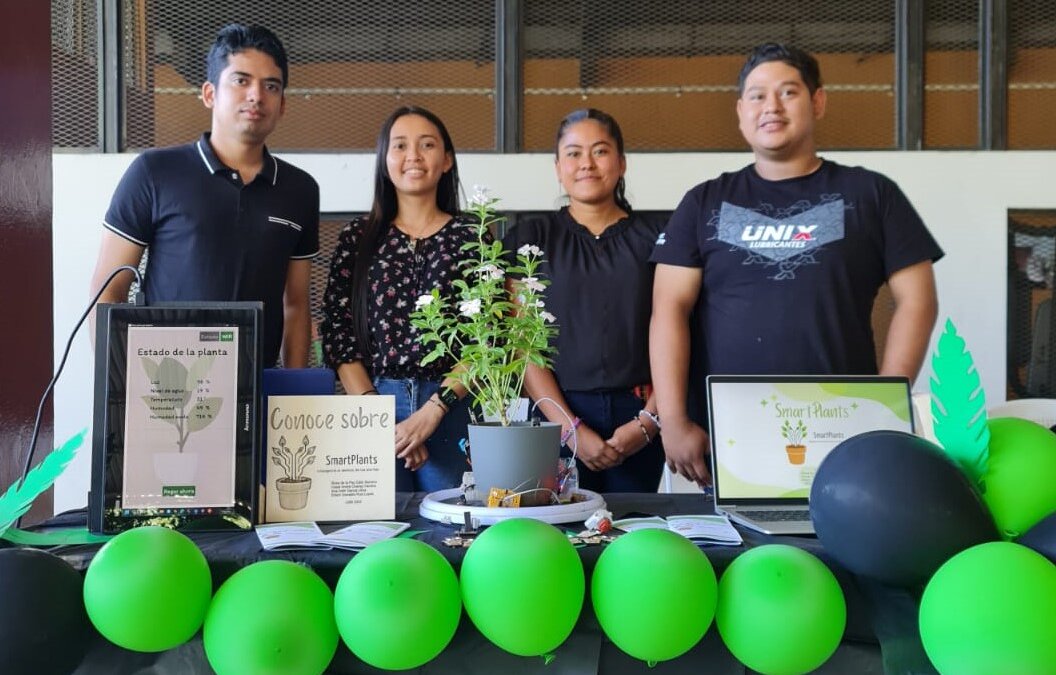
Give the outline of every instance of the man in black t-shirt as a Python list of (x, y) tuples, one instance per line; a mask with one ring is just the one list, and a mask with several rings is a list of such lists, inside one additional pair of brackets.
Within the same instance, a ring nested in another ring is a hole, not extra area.
[[(740, 73), (737, 109), (740, 129), (753, 151), (755, 163), (737, 172), (727, 173), (689, 190), (659, 237), (651, 260), (657, 264), (650, 336), (651, 367), (663, 429), (664, 446), (670, 468), (703, 485), (710, 480), (706, 459), (708, 444), (706, 432), (689, 418), (686, 402), (688, 388), (704, 388), (698, 374), (690, 381), (690, 354), (705, 374), (884, 374), (916, 377), (938, 312), (932, 265), (944, 254), (896, 183), (868, 169), (840, 165), (817, 156), (813, 127), (825, 112), (826, 99), (816, 59), (796, 48), (765, 43), (754, 50)], [(877, 367), (870, 315), (877, 291), (886, 281), (896, 303), (881, 362)], [(691, 343), (689, 317), (697, 312), (699, 338)]]
[[(233, 24), (221, 29), (207, 59), (207, 80), (200, 91), (204, 105), (212, 111), (211, 130), (192, 144), (146, 151), (132, 162), (116, 189), (106, 214), (102, 242), (91, 284), (93, 296), (112, 271), (120, 265), (138, 266), (145, 249), (148, 253), (143, 289), (148, 303), (167, 301), (262, 301), (264, 305), (264, 365), (275, 365), (281, 348), (285, 367), (306, 367), (310, 341), (309, 283), (311, 258), (318, 254), (319, 190), (315, 180), (305, 172), (270, 155), (264, 143), (283, 115), (288, 74), (287, 55), (279, 39), (266, 28)], [(103, 292), (100, 302), (125, 302), (132, 277), (123, 272)]]

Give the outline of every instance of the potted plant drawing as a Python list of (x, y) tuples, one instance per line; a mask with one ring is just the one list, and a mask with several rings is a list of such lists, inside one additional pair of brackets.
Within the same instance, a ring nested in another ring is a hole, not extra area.
[(801, 465), (805, 462), (806, 450), (806, 446), (802, 444), (807, 432), (807, 428), (802, 420), (797, 420), (795, 424), (786, 419), (781, 426), (781, 435), (786, 440), (787, 444), (785, 449), (790, 463), (794, 465)]
[(151, 386), (151, 394), (140, 397), (150, 411), (152, 418), (172, 426), (175, 431), (174, 452), (155, 452), (153, 457), (156, 476), (165, 485), (194, 486), (197, 464), (197, 453), (185, 452), (185, 447), (191, 435), (206, 428), (216, 419), (223, 404), (222, 397), (201, 395), (202, 382), (206, 382), (215, 357), (206, 356), (196, 359), (188, 368), (175, 358), (167, 357), (158, 362), (146, 357), (141, 357), (141, 364)]
[(310, 441), (309, 437), (305, 435), (300, 446), (292, 450), (287, 444), (285, 436), (280, 436), (277, 447), (272, 446), (272, 462), (282, 469), (284, 476), (276, 479), (276, 490), (278, 491), (280, 507), (285, 510), (300, 510), (307, 506), (308, 493), (311, 487), (311, 479), (304, 476), (304, 470), (315, 462), (316, 445), (309, 445)]
[(474, 216), (477, 239), (463, 247), (470, 255), (463, 264), (462, 278), (454, 281), (454, 297), (443, 297), (437, 288), (417, 299), (411, 321), (429, 352), (422, 358), (423, 365), (446, 356), (458, 365), (448, 374), (468, 391), (474, 407), (482, 411), (486, 422), (469, 426), (472, 468), (477, 488), (485, 494), (492, 487), (534, 489), (546, 475), (555, 473), (560, 445), (560, 424), (514, 422), (509, 413), (520, 397), (528, 364), (549, 366), (550, 340), (556, 334), (555, 317), (545, 310), (543, 292), (549, 283), (539, 275), (543, 252), (535, 245), (525, 245), (515, 252), (505, 251), (501, 241), (488, 241), (489, 228), (506, 220), (494, 210), (499, 200), (489, 196), (486, 189), (477, 186), (467, 211)]

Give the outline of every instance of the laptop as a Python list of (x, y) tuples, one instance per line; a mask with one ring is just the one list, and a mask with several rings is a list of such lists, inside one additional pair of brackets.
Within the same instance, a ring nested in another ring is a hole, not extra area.
[(712, 479), (715, 510), (742, 525), (767, 534), (814, 534), (808, 503), (812, 481), (820, 463), (841, 441), (866, 431), (888, 429), (914, 433), (909, 380), (904, 377), (868, 376), (744, 376), (712, 375), (707, 377)]

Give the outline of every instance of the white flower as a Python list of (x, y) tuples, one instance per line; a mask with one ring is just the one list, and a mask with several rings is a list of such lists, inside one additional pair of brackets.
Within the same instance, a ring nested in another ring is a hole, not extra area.
[(537, 292), (541, 292), (545, 290), (545, 286), (540, 282), (538, 278), (534, 277), (524, 277), (523, 282), (524, 286), (530, 290)]
[(548, 312), (544, 311), (539, 314), (545, 321), (549, 323), (553, 323), (556, 321), (556, 317), (552, 314)]
[(496, 264), (487, 264), (480, 267), (476, 271), (483, 276), (489, 276), (493, 279), (500, 280), (504, 279), (505, 275), (503, 271)]
[(434, 296), (430, 294), (425, 294), (418, 297), (415, 303), (415, 308), (419, 310), (432, 303), (434, 299)]
[(522, 256), (541, 256), (543, 252), (539, 247), (533, 244), (524, 244), (518, 249), (517, 253)]
[(478, 185), (474, 185), (473, 188), (474, 192), (469, 201), (470, 207), (485, 207), (489, 205), (492, 200), (488, 194), (488, 189), (486, 186)]
[(545, 302), (542, 300), (538, 300), (535, 302), (535, 306), (541, 308), (545, 307)]
[(461, 302), (459, 306), (459, 311), (463, 316), (470, 317), (479, 314), (481, 310), (481, 300), (479, 298)]

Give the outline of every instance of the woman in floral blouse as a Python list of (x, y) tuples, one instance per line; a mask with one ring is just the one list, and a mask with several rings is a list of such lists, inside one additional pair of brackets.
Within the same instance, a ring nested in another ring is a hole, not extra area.
[(324, 301), (325, 319), (321, 327), (325, 359), (349, 394), (379, 394), (396, 396), (396, 421), (397, 491), (436, 490), (459, 486), (463, 472), (469, 468), (457, 444), (466, 434), (468, 411), (463, 389), (445, 376), (456, 364), (441, 359), (424, 366), (419, 365), (425, 351), (409, 319), (417, 298), (437, 287), (443, 295), (453, 294), (452, 281), (461, 278), (462, 245), (475, 239), (474, 229), (459, 219), (459, 182), (454, 146), (442, 121), (428, 110), (407, 105), (396, 110), (384, 123), (377, 140), (374, 197), (370, 213), (349, 223), (342, 231), (334, 254)]

